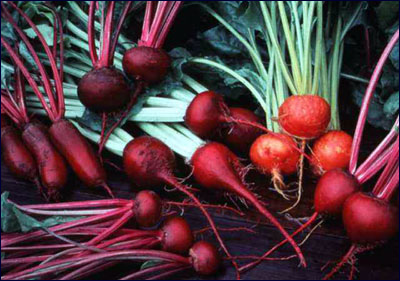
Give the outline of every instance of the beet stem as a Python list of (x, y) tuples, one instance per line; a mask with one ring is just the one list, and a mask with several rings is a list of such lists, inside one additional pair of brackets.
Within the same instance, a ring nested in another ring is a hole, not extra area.
[(181, 264), (173, 263), (167, 263), (169, 264), (164, 264), (155, 266), (141, 270), (138, 271), (134, 273), (128, 275), (118, 280), (138, 280), (142, 279), (145, 275), (157, 272), (158, 271), (173, 269), (175, 269), (178, 267), (182, 267), (182, 265)]
[(353, 140), (352, 150), (350, 162), (349, 167), (349, 171), (352, 175), (356, 172), (360, 147), (365, 125), (369, 107), (371, 101), (378, 83), (380, 77), (384, 66), (391, 52), (398, 41), (399, 37), (399, 28), (397, 30), (384, 50), (377, 64), (373, 73), (366, 91), (360, 111), (358, 120)]
[(96, 2), (98, 1), (91, 1), (90, 4), (89, 8), (88, 21), (88, 40), (91, 60), (93, 65), (97, 65), (96, 64), (98, 60), (97, 51), (95, 43), (95, 27), (94, 29), (95, 22), (95, 18)]
[(127, 204), (132, 202), (133, 201), (122, 199), (111, 199), (107, 200), (94, 200), (90, 201), (74, 202), (63, 203), (47, 204), (27, 205), (23, 205), (22, 207), (30, 209), (40, 209), (44, 210), (59, 209), (66, 209), (83, 208), (87, 209), (88, 208), (92, 208), (118, 206), (124, 206)]
[(182, 1), (173, 1), (172, 7), (170, 12), (167, 18), (164, 23), (159, 35), (155, 43), (155, 48), (162, 48), (169, 32), (176, 17), (180, 8), (183, 3)]
[(112, 47), (112, 38), (113, 20), (115, 5), (115, 1), (111, 1), (108, 5), (108, 7), (105, 21), (102, 41), (103, 39), (102, 50), (100, 55), (100, 59), (96, 62), (95, 67), (96, 68), (109, 67), (110, 65), (110, 51)]
[(114, 33), (114, 37), (112, 43), (109, 55), (109, 60), (108, 64), (113, 66), (115, 51), (116, 51), (116, 47), (118, 43), (118, 39), (122, 29), (122, 27), (129, 12), (131, 8), (133, 2), (128, 0), (121, 15), (120, 16), (119, 22), (118, 22), (116, 30)]
[(192, 266), (181, 266), (181, 268), (179, 268), (172, 270), (169, 271), (152, 277), (145, 280), (162, 280), (167, 277), (183, 271), (192, 268)]

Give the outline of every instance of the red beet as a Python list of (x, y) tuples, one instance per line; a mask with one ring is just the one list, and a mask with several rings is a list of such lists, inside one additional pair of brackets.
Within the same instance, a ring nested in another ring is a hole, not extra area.
[[(252, 126), (234, 123), (223, 131), (223, 135), (222, 137), (225, 143), (230, 147), (239, 151), (243, 153), (248, 153), (251, 146), (254, 141), (261, 135), (262, 131)], [(259, 117), (249, 110), (244, 108), (234, 107), (229, 108), (231, 117), (238, 120), (245, 120), (249, 122), (259, 123), (261, 126), (261, 121)]]
[(230, 192), (239, 196), (250, 202), (263, 216), (273, 223), (288, 240), (296, 251), (303, 265), (305, 265), (305, 261), (300, 249), (287, 232), (268, 210), (259, 202), (257, 198), (246, 186), (243, 179), (244, 175), (244, 168), (237, 157), (225, 146), (215, 142), (211, 142), (198, 149), (193, 156), (191, 161), (193, 166), (193, 175), (198, 183), (199, 183), (204, 187), (213, 190), (220, 190)]
[(359, 191), (361, 188), (356, 178), (348, 173), (347, 171), (340, 169), (334, 169), (325, 173), (319, 180), (315, 190), (314, 197), (314, 203), (315, 211), (321, 214), (332, 216), (336, 216), (342, 214), (343, 205), (347, 198), (353, 194)]
[(343, 222), (348, 236), (354, 244), (374, 244), (383, 242), (393, 237), (397, 234), (399, 226), (399, 217), (398, 208), (390, 204), (386, 201), (364, 193), (358, 192), (347, 199), (343, 207)]
[(163, 50), (145, 46), (138, 46), (140, 47), (133, 48), (125, 52), (122, 63), (124, 71), (131, 77), (137, 80), (142, 80), (150, 84), (157, 83), (163, 80), (167, 73), (171, 65), (171, 60), (168, 54)]
[(46, 127), (36, 122), (33, 122), (26, 125), (22, 133), (22, 138), (25, 144), (33, 155), (37, 162), (41, 179), (43, 184), (46, 188), (46, 192), (49, 197), (53, 199), (57, 199), (61, 188), (64, 187), (67, 181), (67, 167), (64, 159), (56, 149), (51, 141)]
[(337, 168), (347, 168), (350, 162), (351, 150), (353, 139), (350, 135), (342, 131), (330, 131), (316, 140), (312, 148), (312, 164), (314, 168), (314, 172), (318, 174)]
[(83, 105), (93, 111), (98, 112), (111, 112), (116, 111), (127, 105), (130, 99), (130, 91), (127, 83), (122, 73), (117, 69), (109, 67), (102, 67), (104, 68), (94, 69), (83, 76), (78, 85), (78, 96)]
[(7, 166), (14, 175), (23, 179), (38, 183), (39, 179), (38, 180), (39, 175), (36, 163), (31, 153), (25, 145), (22, 140), (20, 133), (14, 128), (8, 125), (6, 121), (2, 115), (1, 122), (1, 139), (2, 157), (6, 166)]
[(150, 227), (155, 225), (160, 219), (162, 215), (162, 204), (161, 200), (157, 194), (152, 191), (145, 190), (140, 192), (136, 196), (134, 206), (134, 212), (136, 221), (140, 226), (145, 227)]
[(194, 236), (188, 223), (183, 218), (179, 217), (171, 217), (166, 220), (161, 228), (162, 236), (162, 250), (164, 251), (181, 254), (187, 254), (188, 251), (193, 244), (194, 240)]
[(205, 275), (211, 275), (215, 274), (218, 270), (221, 264), (221, 259), (217, 250), (213, 245), (207, 242), (203, 241), (198, 241), (200, 242), (195, 243), (191, 249), (189, 253), (193, 267), (198, 274)]
[(212, 91), (207, 91), (197, 95), (192, 101), (186, 111), (185, 118), (185, 123), (191, 131), (192, 131), (197, 135), (202, 138), (211, 138), (215, 136), (221, 129), (223, 125), (226, 121), (226, 116), (230, 116), (229, 108), (225, 103), (222, 96)]
[(295, 95), (286, 99), (279, 109), (279, 122), (283, 130), (290, 135), (303, 139), (312, 139), (320, 136), (326, 131), (331, 119), (331, 114), (330, 105), (321, 97), (314, 95)]

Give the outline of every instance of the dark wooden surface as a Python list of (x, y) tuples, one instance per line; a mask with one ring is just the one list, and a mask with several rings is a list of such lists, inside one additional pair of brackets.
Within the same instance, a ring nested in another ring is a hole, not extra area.
[[(349, 246), (349, 241), (346, 239), (339, 221), (327, 221), (312, 236), (302, 248), (307, 259), (308, 265), (307, 269), (299, 268), (297, 259), (279, 262), (266, 262), (244, 275), (243, 279), (320, 279), (323, 275), (320, 269), (326, 262), (340, 258)], [(250, 220), (246, 220), (225, 214), (213, 213), (217, 224), (221, 227), (253, 227), (257, 231), (256, 235), (240, 232), (222, 233), (233, 255), (260, 255), (276, 243), (282, 238), (275, 228), (267, 224), (261, 223), (257, 224), (258, 218), (251, 210), (247, 210)], [(357, 277), (361, 279), (399, 279), (399, 247), (398, 238), (372, 251), (358, 256), (357, 266), (359, 271)], [(2, 163), (1, 168), (1, 192), (7, 191), (11, 193), (10, 198), (14, 201), (21, 204), (44, 202), (32, 185), (23, 181), (16, 180)], [(257, 182), (254, 187), (258, 193), (262, 195), (263, 200), (267, 201), (270, 209), (275, 212), (283, 209), (289, 204), (269, 190), (269, 180), (252, 172), (249, 176), (249, 181)], [(107, 198), (101, 190), (94, 190), (85, 187), (71, 174), (68, 186), (64, 192), (64, 200), (85, 200)], [(109, 182), (117, 197), (124, 198), (133, 198), (135, 190), (121, 172), (109, 167)], [(300, 205), (291, 215), (297, 218), (312, 215), (312, 194), (315, 179), (306, 177), (306, 194)], [(187, 210), (184, 215), (195, 230), (201, 228), (207, 224), (202, 216), (195, 210)], [(227, 280), (235, 278), (233, 270), (229, 263), (225, 263), (223, 270), (216, 278)], [(96, 279), (106, 279), (119, 277), (120, 269), (115, 269), (96, 277)], [(224, 201), (223, 196), (216, 198), (212, 195), (201, 193), (200, 197), (204, 200), (216, 203)], [(280, 219), (288, 229), (293, 229), (297, 226), (296, 222), (288, 220), (281, 215)], [(292, 255), (294, 251), (289, 247), (283, 247), (275, 256), (285, 256)], [(162, 196), (177, 200), (183, 199), (177, 194), (162, 192)], [(179, 276), (184, 279), (197, 279), (198, 277), (190, 273)], [(204, 235), (204, 239), (213, 241), (212, 235)], [(345, 272), (336, 277), (339, 278), (346, 278)], [(119, 164), (118, 159), (112, 158), (110, 159)], [(183, 175), (187, 170), (181, 170)]]

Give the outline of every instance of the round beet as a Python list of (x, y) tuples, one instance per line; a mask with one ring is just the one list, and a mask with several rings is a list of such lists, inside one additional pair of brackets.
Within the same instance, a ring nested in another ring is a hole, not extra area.
[(133, 183), (140, 187), (156, 187), (165, 184), (164, 176), (168, 175), (173, 176), (171, 173), (175, 167), (175, 156), (172, 151), (162, 142), (154, 138), (147, 136), (143, 136), (135, 139), (128, 143), (124, 149), (123, 158), (124, 168), (126, 173), (131, 179)]
[(190, 227), (186, 220), (181, 217), (171, 217), (166, 220), (163, 224), (161, 229), (162, 233), (162, 250), (169, 252), (180, 254), (187, 254), (194, 241), (194, 237)]
[(313, 153), (312, 158), (312, 164), (315, 173), (320, 174), (327, 171), (337, 168), (342, 168), (344, 169), (348, 167), (350, 160), (353, 138), (345, 132), (341, 131), (329, 131), (329, 132), (320, 137), (314, 144), (312, 150)]
[(207, 242), (203, 241), (198, 241), (200, 242), (195, 243), (191, 249), (189, 253), (193, 267), (198, 274), (203, 275), (211, 275), (216, 274), (221, 264), (221, 260), (218, 251), (215, 246)]
[(348, 173), (347, 171), (340, 169), (334, 169), (325, 173), (319, 180), (314, 193), (314, 203), (315, 211), (322, 214), (333, 216), (340, 215), (342, 211), (343, 205), (347, 198), (360, 190), (360, 186), (356, 178)]
[[(224, 141), (228, 146), (237, 150), (243, 153), (248, 153), (251, 146), (255, 139), (261, 135), (262, 131), (252, 126), (235, 123), (231, 123), (223, 132), (223, 136)], [(233, 107), (229, 108), (230, 114), (233, 119), (239, 120), (243, 120), (254, 123), (259, 123), (261, 126), (261, 122), (260, 118), (251, 111), (244, 108)]]
[(122, 63), (125, 73), (131, 77), (138, 80), (142, 80), (148, 83), (156, 83), (162, 81), (166, 75), (171, 65), (171, 60), (168, 54), (163, 50), (150, 47), (142, 46), (138, 46), (140, 47), (133, 48), (125, 52)]
[(399, 217), (398, 208), (383, 200), (371, 196), (364, 193), (358, 192), (347, 199), (343, 207), (343, 222), (348, 236), (354, 244), (374, 244), (383, 242), (393, 237), (397, 234), (399, 227)]
[(250, 158), (253, 164), (263, 173), (268, 174), (281, 173), (285, 175), (289, 175), (294, 173), (297, 171), (297, 167), (300, 157), (300, 153), (293, 147), (297, 146), (296, 142), (290, 137), (284, 134), (265, 134), (256, 139), (250, 149)]
[(83, 76), (78, 85), (78, 96), (81, 102), (89, 109), (96, 112), (111, 112), (116, 111), (127, 105), (130, 99), (130, 91), (127, 83), (122, 73), (118, 69), (107, 67), (96, 69), (94, 69)]
[(207, 91), (197, 95), (192, 101), (186, 111), (185, 118), (185, 123), (191, 131), (192, 131), (197, 135), (202, 138), (212, 138), (221, 128), (222, 123), (226, 122), (225, 116), (229, 116), (229, 109), (226, 105), (224, 101), (222, 96), (212, 91)]
[(157, 194), (152, 191), (145, 190), (140, 192), (136, 195), (134, 208), (135, 216), (137, 223), (142, 227), (151, 227), (155, 225), (160, 219), (162, 215), (162, 204), (161, 200)]
[(325, 132), (331, 120), (331, 114), (330, 105), (321, 97), (314, 95), (293, 95), (285, 100), (279, 109), (279, 123), (283, 130), (290, 135), (303, 139), (310, 139), (317, 138)]

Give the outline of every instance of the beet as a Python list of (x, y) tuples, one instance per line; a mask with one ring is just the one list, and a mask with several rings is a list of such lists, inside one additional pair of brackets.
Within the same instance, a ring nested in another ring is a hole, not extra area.
[(140, 192), (136, 195), (134, 208), (134, 212), (137, 223), (142, 227), (151, 227), (155, 225), (160, 219), (162, 215), (162, 204), (161, 200), (157, 194), (152, 191), (145, 190)]
[(198, 274), (203, 275), (211, 275), (216, 274), (221, 264), (221, 259), (217, 250), (216, 247), (209, 243), (204, 241), (200, 241), (193, 245), (194, 246), (190, 249), (190, 253), (191, 260), (193, 267)]
[[(262, 131), (252, 126), (234, 123), (224, 130), (222, 134), (222, 138), (227, 145), (232, 148), (243, 153), (248, 153), (250, 148), (252, 144), (262, 133)], [(245, 120), (249, 122), (259, 123), (261, 126), (261, 119), (251, 111), (247, 109), (243, 108), (235, 107), (230, 107), (229, 110), (231, 117), (237, 120)]]
[(285, 100), (279, 109), (279, 123), (283, 130), (290, 135), (303, 139), (312, 139), (320, 136), (326, 131), (331, 119), (331, 112), (330, 105), (321, 97), (314, 95), (293, 95)]
[(142, 80), (150, 84), (157, 83), (163, 80), (167, 73), (171, 65), (171, 60), (168, 54), (163, 50), (145, 46), (140, 46), (131, 49), (125, 52), (122, 63), (125, 73), (131, 77), (137, 80)]
[(337, 168), (348, 168), (350, 160), (353, 138), (345, 132), (341, 131), (330, 131), (316, 140), (312, 148), (312, 165), (316, 174), (320, 174), (327, 171)]
[(98, 69), (94, 69), (83, 76), (78, 85), (78, 96), (83, 105), (93, 111), (98, 112), (113, 112), (118, 110), (127, 105), (130, 99), (130, 91), (127, 83), (122, 73), (117, 69), (110, 67), (103, 67)]
[(192, 101), (186, 111), (185, 118), (185, 123), (189, 129), (197, 135), (202, 138), (211, 138), (218, 134), (223, 125), (226, 121), (225, 117), (230, 115), (229, 109), (225, 103), (222, 96), (212, 91), (207, 91), (197, 95)]
[(364, 193), (358, 192), (349, 197), (346, 201), (343, 207), (343, 222), (348, 236), (354, 244), (374, 244), (383, 242), (393, 237), (397, 234), (399, 227), (399, 217), (398, 208), (390, 204), (386, 201)]
[(319, 180), (314, 193), (314, 203), (315, 211), (319, 213), (332, 216), (336, 216), (342, 214), (343, 205), (347, 198), (353, 194), (359, 191), (361, 188), (356, 178), (348, 173), (347, 171), (340, 169), (334, 169), (325, 173)]
[(181, 217), (173, 217), (166, 219), (161, 228), (162, 234), (162, 250), (165, 251), (180, 254), (187, 254), (194, 241), (194, 237), (190, 227), (188, 223)]

